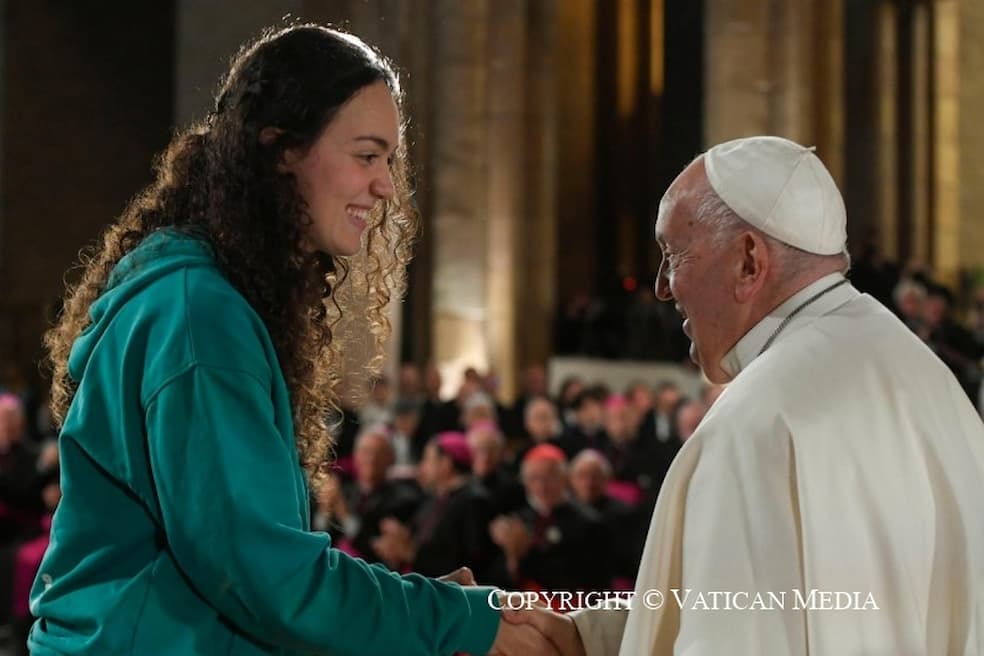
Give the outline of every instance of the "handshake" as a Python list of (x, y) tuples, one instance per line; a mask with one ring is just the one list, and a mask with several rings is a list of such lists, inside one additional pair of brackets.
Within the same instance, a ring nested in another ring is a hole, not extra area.
[(534, 607), (529, 609), (515, 610), (503, 608), (502, 619), (489, 656), (539, 655), (560, 656), (585, 656), (585, 651), (579, 634), (572, 618), (552, 611), (544, 607)]
[[(505, 593), (500, 592), (499, 605), (502, 609), (502, 618), (493, 644), (487, 656), (585, 656), (585, 649), (572, 617), (554, 612), (542, 605), (535, 605), (519, 610), (508, 609), (501, 598)], [(476, 585), (470, 568), (463, 567), (440, 579), (456, 582), (462, 585)]]

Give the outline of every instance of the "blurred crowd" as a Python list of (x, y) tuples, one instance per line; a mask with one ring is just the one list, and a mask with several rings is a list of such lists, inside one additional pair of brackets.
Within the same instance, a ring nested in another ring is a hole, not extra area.
[(32, 397), (27, 386), (9, 369), (0, 389), (0, 628), (0, 639), (10, 639), (13, 644), (23, 643), (32, 620), (28, 607), (28, 595), (48, 543), (52, 515), (61, 497), (57, 441), (50, 425), (31, 422), (39, 413), (31, 413), (29, 401)]
[(623, 390), (614, 390), (573, 377), (563, 382), (556, 397), (548, 394), (545, 367), (533, 364), (524, 371), (517, 402), (504, 406), (494, 395), (495, 378), (469, 368), (453, 399), (440, 398), (441, 376), (436, 368), (404, 364), (396, 381), (376, 379), (370, 398), (361, 408), (346, 411), (334, 470), (313, 506), (313, 526), (332, 533), (335, 545), (352, 554), (399, 570), (439, 576), (467, 564), (479, 581), (512, 589), (581, 590), (631, 589), (656, 496), (671, 461), (721, 391), (708, 386), (701, 398), (689, 399), (672, 383), (635, 382)]

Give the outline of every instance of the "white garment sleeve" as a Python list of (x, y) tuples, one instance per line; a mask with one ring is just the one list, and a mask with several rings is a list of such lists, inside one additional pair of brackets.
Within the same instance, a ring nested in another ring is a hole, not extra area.
[(769, 432), (738, 421), (706, 439), (687, 493), (683, 533), (681, 590), (667, 591), (666, 602), (680, 605), (680, 628), (673, 652), (679, 656), (804, 656), (808, 653), (805, 611), (796, 609), (795, 591), (803, 589), (799, 504), (791, 439), (784, 427), (776, 426)]
[(628, 610), (605, 609), (586, 609), (570, 613), (573, 619), (584, 646), (586, 656), (614, 656), (618, 654), (628, 613)]

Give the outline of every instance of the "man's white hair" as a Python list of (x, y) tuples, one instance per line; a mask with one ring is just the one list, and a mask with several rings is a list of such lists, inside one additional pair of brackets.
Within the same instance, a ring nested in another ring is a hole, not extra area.
[(571, 464), (569, 469), (573, 472), (582, 462), (592, 462), (597, 464), (601, 467), (603, 475), (607, 478), (611, 478), (613, 474), (612, 466), (607, 458), (599, 451), (592, 449), (585, 449), (576, 455)]

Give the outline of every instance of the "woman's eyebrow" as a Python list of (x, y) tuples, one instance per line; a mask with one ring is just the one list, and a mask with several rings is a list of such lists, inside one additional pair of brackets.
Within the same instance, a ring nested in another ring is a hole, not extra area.
[(352, 141), (369, 141), (374, 143), (384, 150), (389, 150), (390, 146), (389, 142), (385, 139), (381, 137), (373, 135), (364, 135), (356, 137)]

